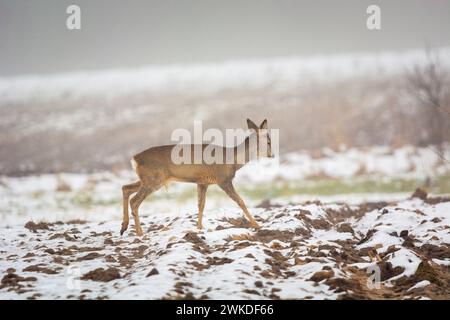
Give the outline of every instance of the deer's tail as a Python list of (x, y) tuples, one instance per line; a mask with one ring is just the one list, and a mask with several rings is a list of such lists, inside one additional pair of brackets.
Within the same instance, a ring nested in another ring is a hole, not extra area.
[(135, 159), (134, 158), (134, 157), (130, 160), (131, 164), (131, 165), (134, 171), (136, 171), (137, 165), (137, 163)]

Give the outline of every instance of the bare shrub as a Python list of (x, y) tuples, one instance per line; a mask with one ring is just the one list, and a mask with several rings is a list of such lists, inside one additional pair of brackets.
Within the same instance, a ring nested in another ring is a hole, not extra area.
[(421, 108), (421, 113), (426, 125), (426, 140), (423, 142), (428, 145), (435, 145), (440, 148), (445, 141), (448, 141), (450, 133), (448, 129), (450, 125), (450, 112), (448, 102), (450, 93), (449, 72), (443, 65), (437, 52), (427, 48), (426, 53), (426, 60), (425, 64), (417, 65), (407, 72), (407, 83), (410, 94), (416, 98), (418, 104)]

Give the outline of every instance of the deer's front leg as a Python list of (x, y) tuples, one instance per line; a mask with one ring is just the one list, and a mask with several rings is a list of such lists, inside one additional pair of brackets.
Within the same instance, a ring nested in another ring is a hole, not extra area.
[(206, 193), (208, 186), (208, 185), (199, 184), (197, 185), (198, 197), (198, 216), (197, 227), (198, 229), (202, 229), (203, 228), (202, 221), (203, 212), (205, 204)]
[(243, 210), (244, 214), (249, 221), (252, 227), (255, 228), (260, 228), (259, 224), (256, 222), (248, 210), (244, 202), (235, 190), (233, 185), (231, 182), (227, 182), (219, 185), (226, 193), (229, 197), (237, 203), (242, 210)]

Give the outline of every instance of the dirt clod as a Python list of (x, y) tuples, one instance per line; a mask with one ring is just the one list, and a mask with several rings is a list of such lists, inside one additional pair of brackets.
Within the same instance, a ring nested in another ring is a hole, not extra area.
[(27, 272), (36, 272), (48, 274), (57, 274), (58, 272), (54, 270), (38, 264), (39, 265), (35, 265), (29, 266), (23, 269), (22, 271)]
[(36, 222), (30, 221), (26, 223), (24, 227), (34, 233), (35, 233), (39, 230), (49, 230), (49, 224), (44, 222), (34, 223)]
[(320, 282), (323, 280), (330, 278), (334, 276), (334, 271), (332, 270), (321, 270), (323, 271), (318, 271), (313, 274), (313, 275), (309, 280), (316, 282)]
[(2, 289), (6, 287), (22, 287), (21, 282), (37, 281), (37, 277), (23, 277), (18, 275), (14, 273), (7, 273), (2, 279), (0, 283), (0, 289)]
[(152, 270), (147, 274), (147, 278), (148, 277), (159, 274), (159, 272), (156, 268), (152, 268)]
[(387, 280), (404, 272), (405, 268), (398, 266), (394, 268), (392, 265), (392, 263), (383, 261), (379, 263), (378, 263), (381, 273), (381, 281), (383, 281)]
[(415, 273), (415, 277), (419, 280), (417, 281), (427, 280), (438, 285), (442, 284), (437, 273), (431, 265), (426, 261), (422, 261), (419, 265)]
[(81, 261), (90, 260), (96, 259), (100, 257), (103, 257), (103, 255), (96, 252), (92, 252), (84, 256), (78, 258), (77, 261)]
[(426, 200), (428, 195), (426, 191), (420, 188), (417, 188), (412, 195), (411, 198), (418, 198), (422, 200)]
[(353, 229), (350, 225), (351, 224), (345, 223), (341, 223), (343, 224), (338, 225), (336, 229), (338, 232), (345, 233), (347, 232), (348, 233), (354, 234), (354, 230)]
[(114, 268), (102, 269), (104, 268), (98, 268), (96, 269), (91, 271), (85, 274), (80, 278), (83, 280), (89, 280), (103, 282), (108, 282), (117, 279), (121, 278), (121, 276), (118, 269)]

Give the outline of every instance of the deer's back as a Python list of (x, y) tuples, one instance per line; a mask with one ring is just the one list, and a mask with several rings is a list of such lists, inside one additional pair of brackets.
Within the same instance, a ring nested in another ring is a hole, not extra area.
[[(172, 161), (172, 151), (175, 145), (168, 145), (150, 148), (132, 157), (137, 166), (136, 170), (139, 176), (145, 176), (157, 174), (163, 175), (165, 180), (188, 182), (207, 184), (213, 184), (220, 183), (226, 180), (230, 180), (234, 177), (236, 169), (233, 164), (207, 164), (203, 162), (200, 164), (177, 164)], [(191, 157), (193, 163), (194, 159), (194, 145), (191, 145)], [(226, 148), (223, 148), (223, 154), (226, 154)], [(208, 145), (203, 145), (202, 151)]]

